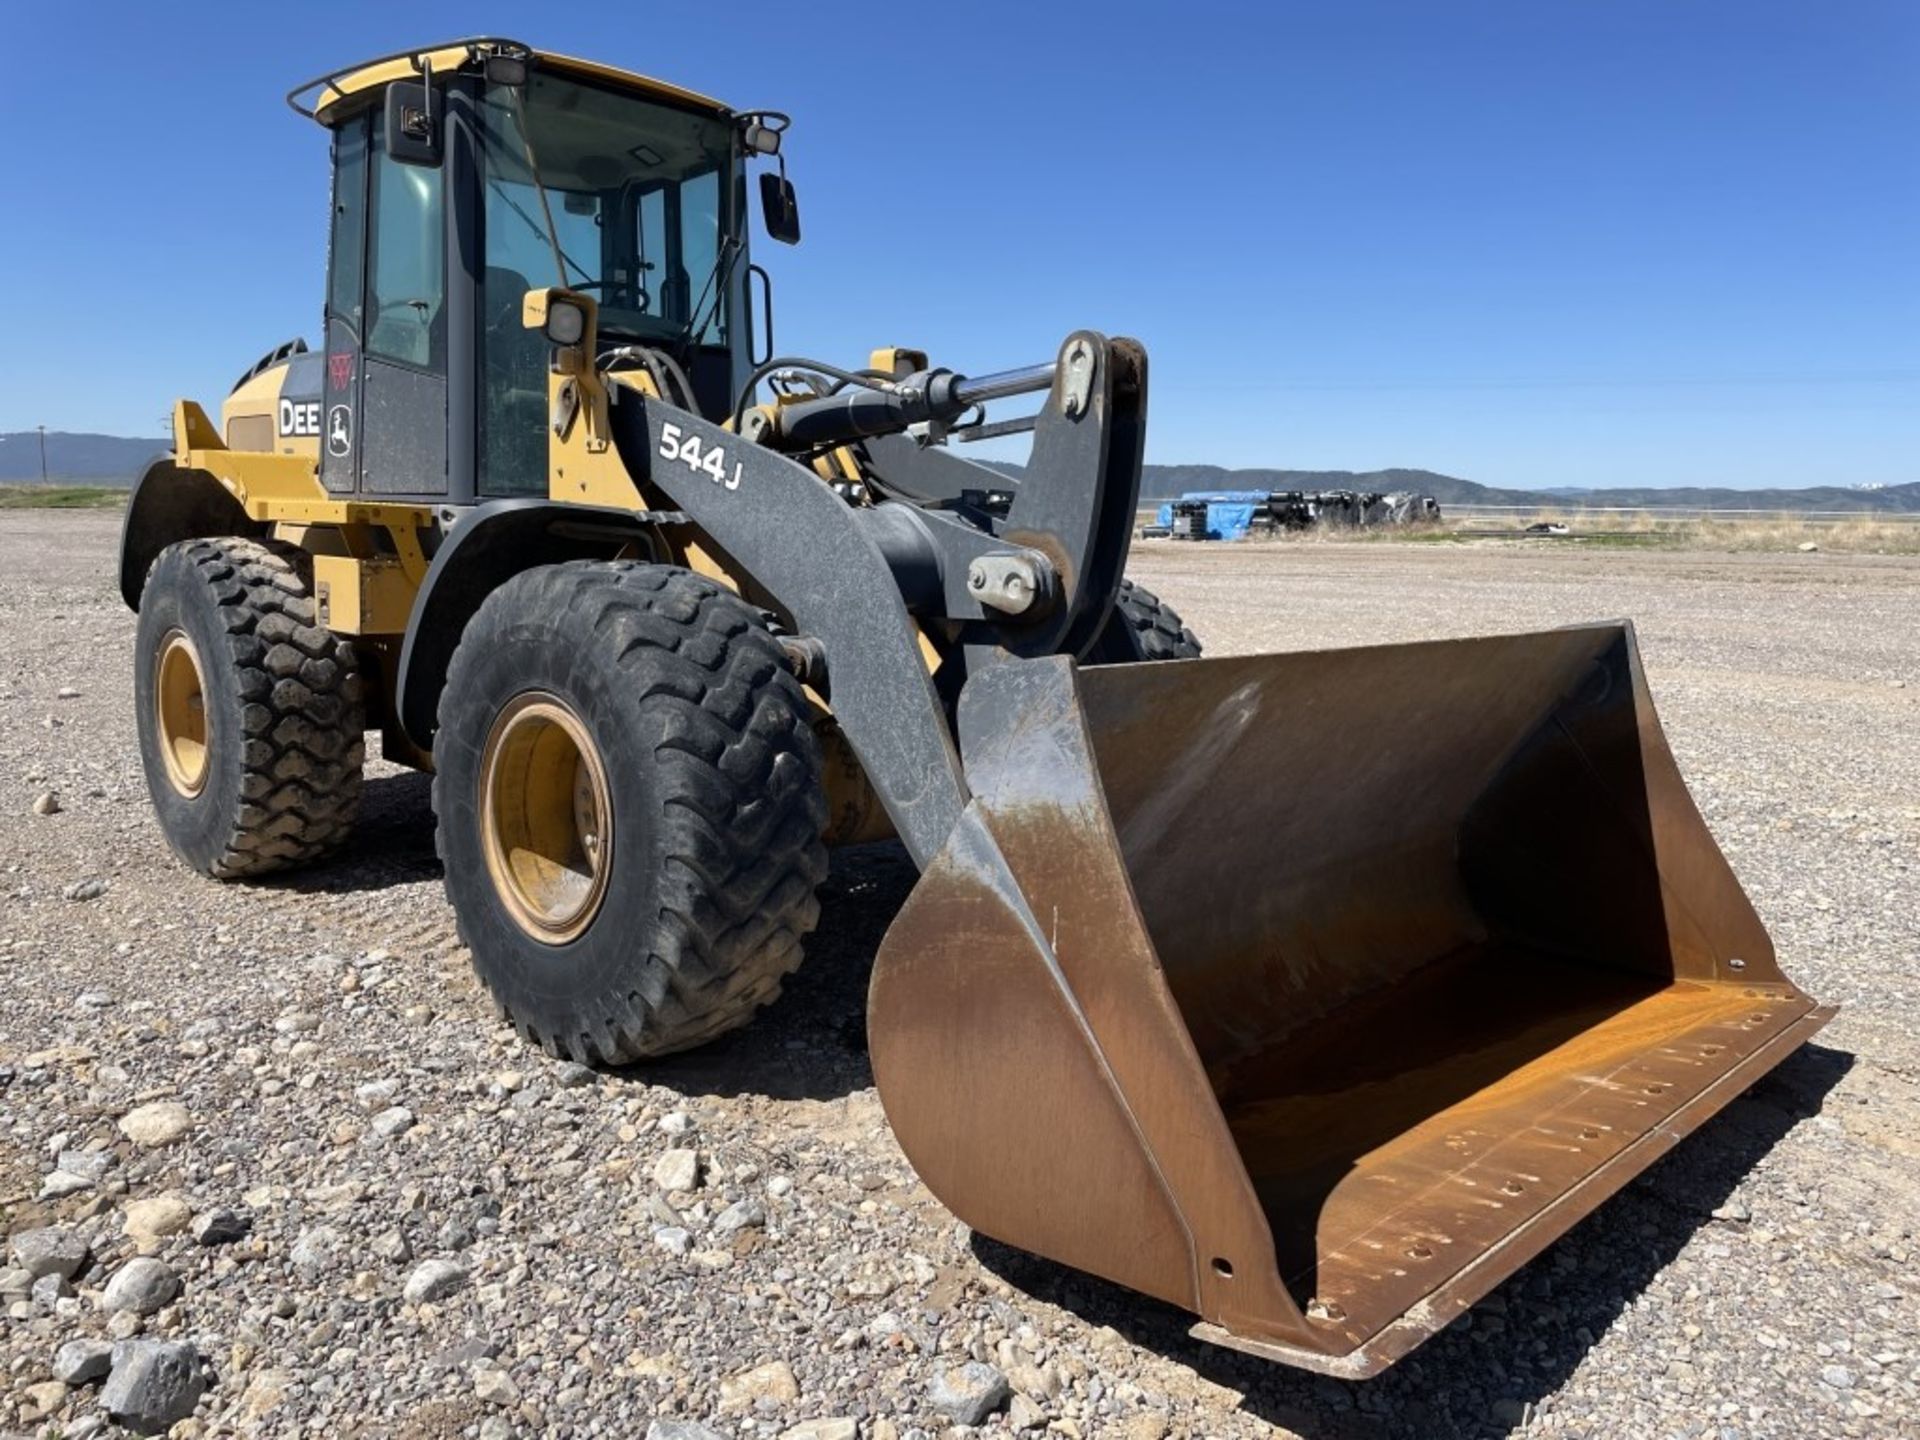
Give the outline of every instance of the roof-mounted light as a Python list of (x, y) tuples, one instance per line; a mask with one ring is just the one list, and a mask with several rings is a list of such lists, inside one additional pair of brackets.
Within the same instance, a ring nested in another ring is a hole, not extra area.
[(757, 111), (744, 114), (741, 118), (742, 145), (751, 153), (767, 156), (776, 156), (780, 154), (783, 134), (791, 123), (790, 117), (782, 112)]

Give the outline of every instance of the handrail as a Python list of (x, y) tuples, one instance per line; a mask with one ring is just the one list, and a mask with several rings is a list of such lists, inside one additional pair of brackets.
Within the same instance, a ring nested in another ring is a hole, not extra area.
[(398, 60), (410, 60), (416, 72), (422, 69), (421, 58), (443, 50), (465, 47), (470, 62), (483, 49), (521, 59), (531, 59), (535, 53), (531, 46), (519, 41), (500, 37), (485, 36), (451, 40), (437, 44), (411, 47), (334, 69), (295, 87), (286, 94), (286, 103), (303, 118), (315, 120), (327, 101), (318, 98), (309, 106), (302, 103), (301, 97), (317, 89), (329, 86), (340, 96), (336, 82), (361, 71)]

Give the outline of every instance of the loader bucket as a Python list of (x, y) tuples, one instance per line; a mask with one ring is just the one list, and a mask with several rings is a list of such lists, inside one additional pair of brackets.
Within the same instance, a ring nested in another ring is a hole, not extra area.
[(977, 673), (961, 696), (957, 727), (972, 803), (887, 934), (873, 973), (869, 1018), (875, 1079), (899, 1142), (934, 1193), (976, 1231), (1188, 1308), (1200, 1337), (1342, 1377), (1376, 1374), (1472, 1304), (1799, 1045), (1830, 1016), (1782, 977), (1765, 932), (1693, 805), (1654, 717), (1629, 627), (1613, 624), (1490, 638), (1082, 670), (1065, 659), (1009, 660)]

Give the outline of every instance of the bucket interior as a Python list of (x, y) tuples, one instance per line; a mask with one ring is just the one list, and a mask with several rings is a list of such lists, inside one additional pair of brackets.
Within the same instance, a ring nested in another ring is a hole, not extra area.
[(1373, 1334), (1659, 1125), (1811, 1006), (1778, 976), (1765, 934), (1686, 795), (1651, 714), (1628, 632), (1611, 626), (1507, 637), (1080, 672), (1080, 696), (1100, 778), (1140, 911), (1171, 990), (1271, 1228), (1282, 1279), (1298, 1304), (1356, 1334)]

